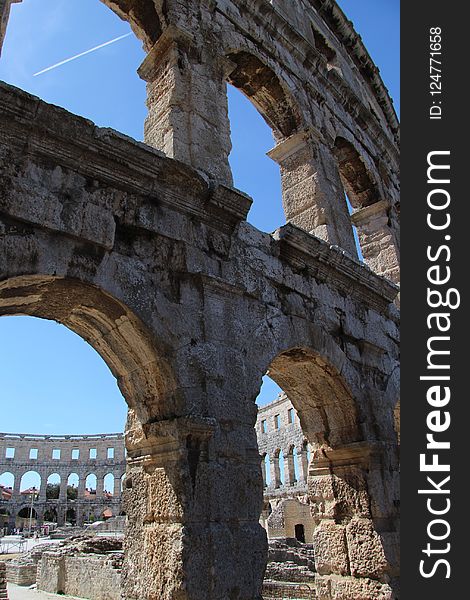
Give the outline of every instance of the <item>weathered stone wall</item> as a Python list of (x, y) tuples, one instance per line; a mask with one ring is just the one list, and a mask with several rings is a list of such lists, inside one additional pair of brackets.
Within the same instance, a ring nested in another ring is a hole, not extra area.
[(46, 552), (42, 556), (38, 566), (37, 579), (37, 588), (50, 593), (67, 595), (94, 600), (115, 600), (121, 597), (121, 566), (113, 556), (94, 556), (90, 555), (82, 556), (60, 556)]
[[(130, 410), (125, 434), (128, 459), (124, 503), (128, 519), (122, 591), (126, 600), (259, 600), (267, 551), (266, 536), (259, 523), (263, 500), (263, 484), (255, 430), (257, 393), (267, 371), (294, 404), (305, 435), (313, 449), (307, 483), (309, 507), (317, 523), (313, 538), (319, 599), (392, 598), (397, 596), (398, 458), (394, 413), (398, 397), (398, 313), (394, 303), (398, 289), (377, 273), (397, 279), (398, 152), (393, 110), (375, 72), (360, 71), (361, 46), (334, 2), (292, 3), (288, 21), (280, 14), (281, 2), (249, 1), (115, 0), (106, 2), (131, 23), (149, 53), (139, 72), (149, 81), (149, 118), (145, 141), (162, 146), (168, 156), (5, 85), (0, 85), (0, 314), (25, 314), (58, 320), (89, 342), (102, 356), (117, 379)], [(227, 81), (245, 91), (274, 129), (289, 223), (269, 235), (258, 231), (245, 222), (251, 199), (228, 186), (226, 106), (223, 91)], [(355, 259), (351, 225), (344, 198), (346, 189), (353, 205), (374, 213), (359, 236), (367, 236), (370, 270)], [(304, 6), (325, 37), (300, 33), (292, 21)]]
[(6, 566), (4, 562), (0, 562), (0, 600), (8, 600), (7, 584), (6, 575)]
[[(30, 506), (30, 498), (20, 494), (20, 485), (22, 476), (29, 471), (37, 472), (42, 480), (38, 496), (33, 503), (39, 525), (43, 522), (46, 511), (52, 509), (56, 510), (59, 525), (64, 523), (66, 511), (72, 509), (75, 514), (75, 521), (80, 525), (92, 516), (96, 519), (100, 519), (104, 510), (108, 507), (115, 515), (119, 515), (122, 509), (121, 494), (121, 479), (125, 473), (125, 451), (123, 434), (71, 435), (64, 435), (0, 434), (0, 475), (8, 472), (14, 476), (14, 484), (10, 501), (0, 499), (0, 508), (9, 513), (9, 528), (14, 527), (16, 518), (21, 509)], [(46, 482), (52, 473), (60, 476), (59, 499), (46, 499)], [(66, 500), (68, 477), (72, 474), (76, 474), (78, 479), (77, 500)], [(97, 493), (91, 496), (85, 494), (86, 477), (91, 474), (97, 475)], [(108, 473), (114, 476), (114, 488), (112, 497), (104, 494), (104, 478)], [(14, 458), (7, 458), (6, 452), (7, 448), (14, 450)], [(60, 459), (54, 459), (52, 452), (56, 449), (60, 451)], [(114, 452), (114, 458), (108, 458), (108, 451), (111, 447)], [(96, 458), (90, 458), (90, 449), (96, 450)], [(31, 458), (31, 450), (37, 450), (37, 458)], [(78, 458), (72, 458), (72, 451), (78, 451)]]

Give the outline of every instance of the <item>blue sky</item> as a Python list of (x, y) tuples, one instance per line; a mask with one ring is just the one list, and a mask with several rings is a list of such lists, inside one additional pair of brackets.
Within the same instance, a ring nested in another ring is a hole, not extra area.
[[(97, 0), (23, 0), (23, 4), (14, 4), (0, 65), (0, 78), (55, 104), (91, 119), (99, 125), (112, 127), (140, 140), (143, 136), (143, 124), (146, 114), (144, 84), (135, 73), (144, 57), (140, 42), (131, 36), (47, 73), (33, 77), (36, 72), (69, 57), (129, 32), (129, 27)], [(0, 321), (0, 406), (1, 412), (0, 431), (17, 432), (73, 434), (122, 431), (125, 422), (126, 406), (113, 377), (105, 364), (92, 348), (78, 336), (57, 323), (26, 317), (2, 317)], [(255, 202), (248, 220), (261, 230), (271, 231), (284, 222), (281, 206), (279, 168), (265, 154), (273, 145), (271, 132), (252, 105), (235, 90), (229, 88), (229, 100), (233, 148), (231, 162), (236, 186), (253, 196)], [(386, 85), (399, 108), (399, 0), (340, 0), (339, 4), (352, 21), (380, 70)], [(274, 399), (279, 389), (269, 379), (262, 389), (261, 404)]]

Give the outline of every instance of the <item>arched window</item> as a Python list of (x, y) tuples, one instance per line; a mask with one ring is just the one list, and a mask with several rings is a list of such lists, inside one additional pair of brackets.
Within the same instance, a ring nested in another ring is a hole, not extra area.
[(61, 479), (59, 474), (55, 473), (48, 476), (46, 486), (46, 499), (51, 500), (59, 499)]
[(85, 482), (85, 497), (89, 499), (91, 499), (96, 498), (97, 482), (97, 477), (94, 473), (87, 475)]
[(79, 476), (75, 473), (71, 473), (68, 478), (67, 483), (67, 499), (72, 501), (77, 500), (78, 496)]

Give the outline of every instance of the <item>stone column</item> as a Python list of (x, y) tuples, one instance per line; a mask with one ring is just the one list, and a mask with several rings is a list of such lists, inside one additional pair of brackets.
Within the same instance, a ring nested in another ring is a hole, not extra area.
[(121, 498), (121, 480), (119, 476), (115, 474), (114, 475), (114, 480), (113, 497), (117, 499)]
[(285, 485), (294, 485), (296, 481), (293, 452), (291, 452), (284, 454), (284, 469)]
[(261, 473), (262, 471), (263, 488), (267, 487), (266, 486), (266, 478), (267, 480), (266, 473), (266, 468), (265, 457), (263, 456), (261, 457), (260, 455)]
[(271, 480), (270, 487), (279, 488), (281, 483), (280, 479), (279, 456), (270, 456), (270, 470)]
[(307, 482), (308, 472), (308, 460), (307, 449), (303, 446), (297, 449), (298, 462), (299, 470), (299, 482)]
[(20, 493), (21, 477), (20, 473), (13, 472), (14, 478), (12, 493), (11, 501), (18, 501), (20, 498)]
[(83, 475), (79, 475), (79, 480), (77, 494), (77, 500), (81, 500), (84, 498), (85, 494), (85, 489), (86, 477)]
[(60, 476), (61, 477), (59, 491), (59, 500), (60, 502), (64, 502), (66, 501), (67, 493), (67, 475), (61, 473)]
[[(129, 417), (127, 432), (128, 464), (124, 495), (124, 509), (128, 515), (123, 572), (123, 595), (127, 600), (160, 599), (213, 600), (232, 597), (259, 600), (266, 548), (265, 535), (259, 523), (259, 517), (262, 507), (262, 492), (259, 459), (253, 426), (237, 433), (237, 441), (244, 449), (243, 453), (226, 439), (218, 441), (215, 437), (225, 435), (221, 430), (217, 431), (214, 418), (178, 417), (149, 424), (141, 428)], [(246, 436), (250, 436), (250, 452), (245, 448)], [(221, 442), (219, 455), (216, 447)]]
[(6, 32), (7, 27), (10, 13), (11, 4), (20, 2), (23, 0), (0, 0), (0, 55), (2, 48), (4, 39)]
[(330, 150), (313, 131), (297, 133), (281, 142), (267, 155), (280, 165), (283, 203), (286, 220), (324, 240), (345, 250), (353, 257), (358, 257), (343, 187), (335, 159)]
[(96, 499), (102, 499), (104, 492), (104, 475), (102, 472), (98, 471), (97, 473), (96, 471)]
[(146, 143), (162, 151), (169, 156), (210, 174), (221, 183), (232, 185), (232, 177), (228, 159), (231, 147), (227, 92), (225, 80), (228, 69), (233, 68), (225, 59), (221, 59), (212, 54), (210, 42), (198, 48), (189, 33), (170, 25), (160, 37), (140, 67), (138, 73), (147, 83), (147, 96), (148, 116), (145, 123), (144, 139)]
[[(382, 496), (379, 501), (374, 495), (381, 487), (382, 472), (378, 449), (365, 443), (357, 443), (334, 450), (321, 448), (315, 452), (309, 471), (308, 490), (312, 515), (317, 524), (313, 537), (316, 570), (318, 574), (315, 582), (318, 600), (348, 600), (352, 598), (393, 598), (394, 580), (398, 573), (397, 559), (398, 534), (393, 525), (396, 508)], [(381, 517), (371, 508), (380, 506)]]
[(369, 206), (355, 211), (351, 216), (351, 221), (357, 228), (362, 254), (367, 265), (375, 272), (386, 277), (396, 283), (400, 282), (399, 248), (397, 237), (391, 225), (394, 220), (391, 214), (392, 208), (386, 201), (382, 200)]

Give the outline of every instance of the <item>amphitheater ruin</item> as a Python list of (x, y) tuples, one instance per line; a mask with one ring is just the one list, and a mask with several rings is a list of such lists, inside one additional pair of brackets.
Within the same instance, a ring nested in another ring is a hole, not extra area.
[[(122, 495), (126, 464), (124, 438), (123, 434), (73, 435), (0, 434), (0, 529), (10, 532), (15, 530), (36, 531), (47, 521), (61, 526), (67, 524), (81, 526), (123, 514)], [(314, 522), (306, 504), (298, 501), (307, 495), (307, 467), (310, 450), (294, 408), (284, 393), (274, 401), (259, 410), (255, 428), (262, 462), (265, 508), (260, 519), (270, 538), (297, 538), (301, 535), (303, 542), (312, 542)], [(27, 474), (37, 475), (38, 485), (33, 488), (20, 485)], [(282, 504), (281, 527), (270, 526)], [(284, 522), (284, 506), (291, 506), (292, 515)], [(52, 488), (49, 495), (48, 482), (56, 474), (58, 482)], [(5, 477), (11, 480), (11, 485), (1, 484)], [(296, 535), (296, 527), (303, 532)]]
[[(398, 598), (399, 474), (399, 315), (398, 308), (399, 256), (399, 125), (390, 97), (363, 43), (334, 0), (102, 0), (121, 18), (127, 20), (147, 53), (138, 73), (147, 83), (147, 115), (144, 144), (94, 124), (5, 83), (0, 84), (0, 315), (29, 315), (58, 321), (93, 345), (114, 374), (129, 408), (124, 436), (127, 453), (123, 505), (127, 518), (121, 596), (129, 600), (260, 600), (268, 542), (262, 518), (281, 528), (281, 515), (268, 514), (262, 486), (269, 458), (272, 503), (283, 493), (276, 461), (283, 449), (284, 475), (292, 483), (291, 448), (273, 448), (256, 429), (256, 398), (266, 372), (284, 390), (295, 409), (312, 454), (307, 458), (301, 447), (297, 459), (307, 480), (299, 494), (314, 523), (309, 534), (314, 549), (316, 597), (322, 600), (366, 600)], [(228, 158), (231, 146), (226, 87), (228, 83), (245, 93), (273, 130), (274, 148), (269, 154), (280, 168), (286, 225), (265, 234), (246, 222), (252, 199), (233, 187)], [(5, 32), (12, 0), (0, 0), (2, 38)], [(352, 226), (356, 226), (364, 260), (359, 261)], [(57, 441), (37, 440), (51, 449)], [(349, 215), (346, 193), (354, 210)], [(74, 439), (60, 442), (78, 447)]]

